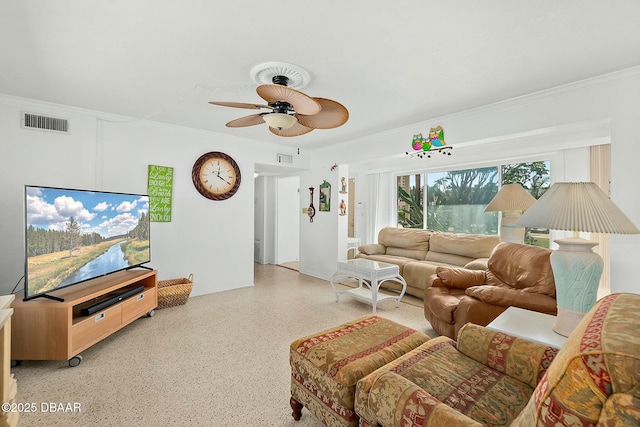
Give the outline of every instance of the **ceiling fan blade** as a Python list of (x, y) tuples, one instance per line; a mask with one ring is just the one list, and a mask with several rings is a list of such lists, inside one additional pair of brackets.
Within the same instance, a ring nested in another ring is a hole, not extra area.
[(292, 127), (286, 129), (278, 130), (277, 128), (269, 127), (269, 129), (273, 134), (284, 137), (292, 137), (302, 135), (310, 132), (314, 129), (302, 125), (296, 122)]
[(265, 123), (262, 117), (262, 114), (255, 114), (236, 119), (231, 121), (226, 124), (227, 127), (244, 127), (257, 125)]
[(341, 104), (333, 100), (322, 98), (313, 98), (321, 105), (322, 109), (318, 114), (311, 115), (295, 114), (300, 124), (311, 128), (320, 129), (329, 129), (338, 127), (344, 124), (348, 120), (349, 116), (348, 110)]
[(253, 109), (272, 109), (271, 107), (267, 105), (253, 104), (249, 103), (231, 102), (225, 102), (211, 101), (208, 103), (215, 105), (230, 107), (238, 108)]
[(316, 114), (321, 111), (321, 106), (315, 99), (301, 92), (283, 85), (273, 84), (265, 84), (258, 86), (256, 90), (259, 96), (268, 102), (285, 101), (291, 104), (296, 113), (308, 115)]

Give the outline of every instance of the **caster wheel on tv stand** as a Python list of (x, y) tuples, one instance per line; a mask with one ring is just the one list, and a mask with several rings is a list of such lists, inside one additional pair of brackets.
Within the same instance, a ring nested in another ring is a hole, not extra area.
[(154, 309), (150, 311), (145, 315), (148, 317), (153, 317), (155, 314), (155, 309)]
[(69, 366), (72, 367), (77, 367), (81, 363), (83, 359), (81, 355), (77, 355), (69, 359)]

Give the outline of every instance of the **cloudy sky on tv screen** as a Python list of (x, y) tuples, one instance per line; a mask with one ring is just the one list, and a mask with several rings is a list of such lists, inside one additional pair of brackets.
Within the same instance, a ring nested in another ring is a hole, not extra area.
[(74, 217), (81, 227), (81, 234), (97, 233), (107, 238), (126, 234), (137, 225), (142, 213), (148, 216), (149, 206), (148, 196), (86, 191), (39, 187), (28, 187), (26, 196), (27, 226), (31, 225), (36, 228), (41, 228), (61, 231), (65, 230), (70, 217)]

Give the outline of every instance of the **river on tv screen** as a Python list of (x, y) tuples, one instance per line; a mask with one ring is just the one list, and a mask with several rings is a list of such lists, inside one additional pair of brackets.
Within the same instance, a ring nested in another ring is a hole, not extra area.
[(27, 295), (35, 295), (150, 261), (149, 236), (149, 196), (40, 187), (26, 187), (26, 244), (27, 266)]

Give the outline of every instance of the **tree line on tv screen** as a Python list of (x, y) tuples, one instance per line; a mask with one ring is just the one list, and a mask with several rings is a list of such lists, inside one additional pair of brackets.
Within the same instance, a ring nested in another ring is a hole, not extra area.
[(71, 252), (81, 246), (92, 246), (107, 241), (127, 238), (130, 239), (149, 240), (149, 224), (148, 214), (143, 212), (137, 224), (134, 228), (124, 235), (114, 236), (107, 238), (96, 232), (82, 234), (80, 224), (72, 215), (65, 224), (65, 230), (57, 230), (36, 228), (32, 225), (28, 226), (26, 232), (26, 253), (28, 257), (52, 253), (67, 250)]

